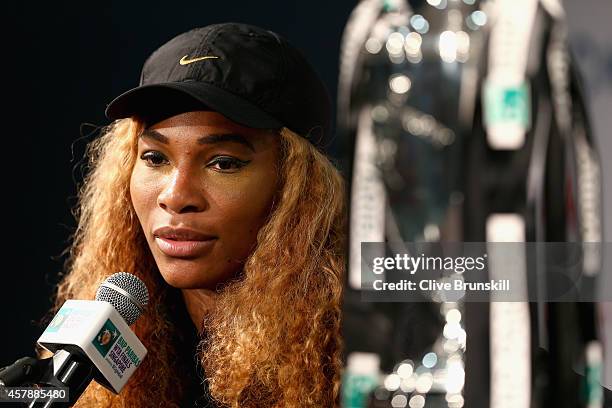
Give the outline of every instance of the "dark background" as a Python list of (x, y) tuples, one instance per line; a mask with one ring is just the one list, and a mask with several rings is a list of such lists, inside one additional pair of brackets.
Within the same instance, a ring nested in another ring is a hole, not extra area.
[[(20, 357), (33, 354), (34, 343), (44, 328), (37, 323), (49, 308), (52, 291), (65, 260), (61, 255), (75, 226), (70, 210), (75, 204), (76, 184), (81, 178), (82, 157), (86, 143), (96, 134), (96, 127), (109, 124), (103, 113), (106, 104), (121, 92), (137, 85), (142, 63), (151, 52), (176, 35), (194, 27), (228, 21), (245, 22), (273, 30), (301, 49), (325, 82), (335, 101), (341, 35), (350, 12), (356, 4), (356, 0), (321, 0), (291, 1), (269, 0), (181, 1), (154, 1), (9, 2), (3, 11), (1, 63), (5, 72), (1, 81), (0, 164), (2, 208), (1, 221), (3, 259), (0, 283), (0, 367)], [(606, 183), (604, 208), (612, 208), (612, 167), (606, 158), (612, 151), (612, 28), (609, 22), (612, 11), (611, 0), (573, 0), (564, 2), (569, 15), (570, 38), (586, 80), (596, 136), (603, 154), (602, 164)], [(607, 242), (612, 235), (612, 217), (607, 217), (605, 228)], [(602, 321), (612, 328), (612, 306)], [(330, 152), (341, 157), (337, 142)], [(608, 385), (612, 376), (612, 364), (608, 364)]]

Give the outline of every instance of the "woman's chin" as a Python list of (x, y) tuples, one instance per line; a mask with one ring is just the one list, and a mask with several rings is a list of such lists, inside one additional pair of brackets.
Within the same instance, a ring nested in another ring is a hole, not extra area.
[(227, 281), (226, 275), (232, 276), (234, 274), (224, 274), (223, 272), (213, 271), (208, 268), (196, 267), (179, 263), (179, 264), (161, 266), (159, 269), (163, 279), (169, 285), (178, 289), (210, 289), (214, 290), (218, 285)]
[(162, 272), (162, 277), (167, 284), (175, 288), (180, 289), (208, 288), (211, 284), (207, 284), (206, 280), (194, 273), (181, 271), (182, 272)]

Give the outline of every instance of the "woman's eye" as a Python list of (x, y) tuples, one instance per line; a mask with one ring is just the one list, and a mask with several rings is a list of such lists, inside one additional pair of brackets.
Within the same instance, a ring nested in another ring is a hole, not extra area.
[(209, 164), (211, 166), (216, 170), (223, 171), (229, 171), (236, 170), (240, 168), (249, 163), (249, 161), (244, 161), (231, 157), (225, 156), (221, 156), (212, 160)]
[(149, 151), (143, 153), (140, 158), (149, 166), (152, 167), (158, 167), (160, 166), (168, 163), (168, 161), (161, 153), (154, 151)]

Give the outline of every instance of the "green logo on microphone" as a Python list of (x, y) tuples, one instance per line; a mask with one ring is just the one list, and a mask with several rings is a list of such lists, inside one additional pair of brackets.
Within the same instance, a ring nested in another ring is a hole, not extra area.
[(100, 353), (104, 358), (108, 352), (117, 340), (121, 335), (119, 331), (111, 321), (110, 319), (107, 319), (105, 323), (96, 336), (93, 340), (92, 343)]

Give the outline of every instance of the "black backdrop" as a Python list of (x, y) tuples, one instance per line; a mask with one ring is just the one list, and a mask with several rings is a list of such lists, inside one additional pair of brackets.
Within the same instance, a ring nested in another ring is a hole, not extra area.
[(76, 183), (82, 176), (78, 169), (88, 137), (79, 137), (96, 129), (81, 123), (103, 126), (108, 123), (103, 114), (105, 106), (115, 95), (137, 84), (142, 63), (151, 52), (177, 34), (194, 27), (229, 21), (250, 23), (278, 32), (303, 51), (323, 79), (335, 100), (340, 39), (344, 25), (356, 2), (347, 0), (272, 1), (159, 1), (99, 1), (28, 3), (8, 3), (9, 13), (3, 17), (2, 63), (9, 71), (0, 82), (3, 89), (1, 155), (3, 211), (2, 224), (4, 253), (0, 283), (0, 367), (22, 356), (33, 354), (33, 345), (44, 328), (36, 323), (50, 307), (50, 296), (66, 257), (60, 256), (75, 225), (69, 209), (75, 204)]

